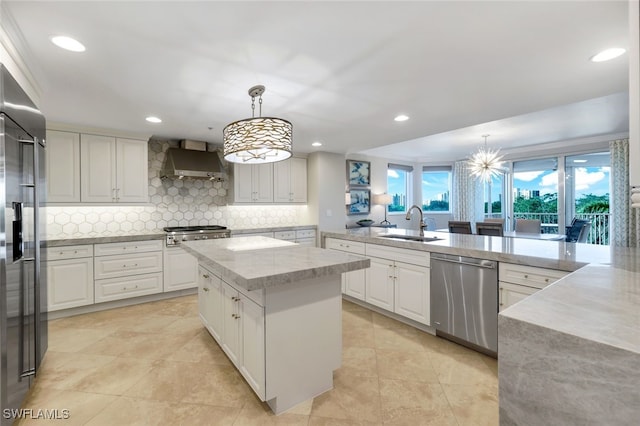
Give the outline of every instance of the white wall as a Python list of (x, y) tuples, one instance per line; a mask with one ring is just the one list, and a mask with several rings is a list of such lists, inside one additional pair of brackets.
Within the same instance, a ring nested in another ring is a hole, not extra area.
[(340, 171), (345, 171), (345, 157), (340, 154), (321, 152), (316, 152), (309, 155), (307, 160), (308, 182), (308, 206), (309, 222), (318, 224), (318, 230), (330, 230), (343, 229), (345, 225), (345, 173)]

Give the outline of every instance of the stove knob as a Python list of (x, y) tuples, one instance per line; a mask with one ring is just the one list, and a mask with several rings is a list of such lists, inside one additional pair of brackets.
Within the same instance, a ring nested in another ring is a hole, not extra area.
[(199, 240), (200, 238), (201, 237), (197, 235), (193, 238), (196, 240)]
[(208, 236), (207, 235), (203, 235), (202, 238), (202, 239), (206, 239), (204, 240), (208, 239)]

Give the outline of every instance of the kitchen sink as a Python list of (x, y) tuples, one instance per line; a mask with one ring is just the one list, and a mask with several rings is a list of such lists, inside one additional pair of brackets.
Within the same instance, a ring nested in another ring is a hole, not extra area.
[(442, 238), (425, 236), (418, 236), (398, 234), (386, 234), (384, 235), (378, 235), (378, 237), (383, 238), (398, 239), (411, 241), (426, 242), (430, 242), (442, 240)]

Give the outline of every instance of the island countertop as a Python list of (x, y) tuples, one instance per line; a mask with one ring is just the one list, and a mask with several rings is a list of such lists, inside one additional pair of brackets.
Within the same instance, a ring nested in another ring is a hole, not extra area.
[(191, 241), (181, 243), (181, 247), (198, 258), (199, 262), (216, 270), (223, 279), (229, 280), (248, 290), (258, 290), (282, 284), (331, 275), (338, 275), (342, 273), (369, 267), (371, 261), (365, 257), (305, 246), (290, 242), (261, 236)]

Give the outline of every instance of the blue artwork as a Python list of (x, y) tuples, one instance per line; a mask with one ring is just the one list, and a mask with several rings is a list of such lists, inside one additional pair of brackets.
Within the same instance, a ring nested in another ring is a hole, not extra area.
[(365, 161), (347, 160), (347, 169), (348, 175), (349, 185), (370, 185), (370, 163)]

